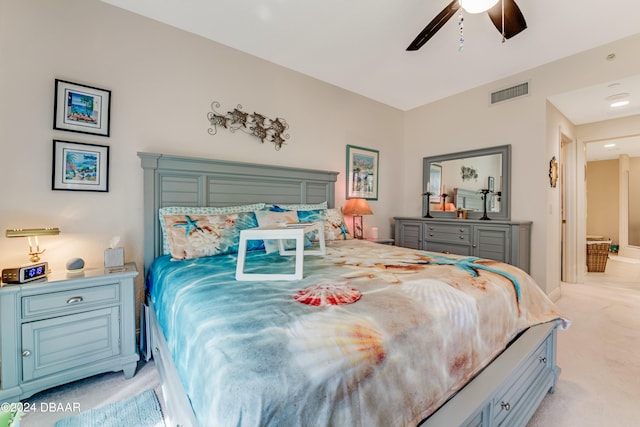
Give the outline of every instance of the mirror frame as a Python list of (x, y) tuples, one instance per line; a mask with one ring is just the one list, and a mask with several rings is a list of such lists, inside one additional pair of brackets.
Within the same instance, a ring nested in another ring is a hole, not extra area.
[[(466, 151), (423, 158), (423, 175), (422, 184), (423, 194), (428, 191), (426, 186), (429, 179), (431, 164), (451, 160), (498, 154), (502, 154), (502, 175), (501, 210), (498, 212), (487, 212), (487, 216), (491, 219), (500, 220), (510, 220), (510, 199), (511, 177), (511, 145), (504, 145)], [(431, 216), (435, 218), (456, 218), (456, 212), (430, 211)], [(481, 219), (483, 212), (468, 212), (467, 219)], [(425, 217), (427, 210), (427, 199), (423, 195), (422, 206), (422, 217)]]

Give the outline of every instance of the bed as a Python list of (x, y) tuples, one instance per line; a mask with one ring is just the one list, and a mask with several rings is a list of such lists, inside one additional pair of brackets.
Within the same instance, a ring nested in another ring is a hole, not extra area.
[[(152, 353), (160, 374), (168, 425), (197, 426), (311, 425), (316, 426), (456, 426), (525, 425), (547, 392), (553, 391), (560, 371), (555, 362), (556, 330), (569, 325), (528, 275), (515, 267), (487, 260), (417, 251), (350, 239), (338, 232), (326, 245), (326, 256), (306, 256), (302, 281), (235, 281), (236, 254), (232, 249), (178, 261), (173, 242), (168, 255), (165, 229), (170, 222), (161, 224), (159, 210), (172, 206), (217, 208), (265, 203), (261, 211), (296, 212), (300, 219), (326, 201), (326, 211), (334, 208), (335, 172), (258, 165), (139, 152), (144, 172), (145, 273), (147, 278), (147, 301)], [(260, 248), (247, 253), (247, 268), (266, 272), (290, 268), (293, 259)], [(239, 227), (245, 217), (240, 215), (221, 222), (228, 228)]]

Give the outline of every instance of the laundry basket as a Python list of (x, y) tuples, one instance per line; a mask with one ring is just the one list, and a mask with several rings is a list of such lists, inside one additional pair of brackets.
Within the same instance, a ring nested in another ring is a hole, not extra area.
[(605, 271), (608, 255), (610, 245), (610, 241), (587, 241), (587, 268), (588, 272), (603, 272)]

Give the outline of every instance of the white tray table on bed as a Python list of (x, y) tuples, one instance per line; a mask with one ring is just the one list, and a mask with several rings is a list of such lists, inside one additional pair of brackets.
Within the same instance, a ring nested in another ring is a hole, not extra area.
[[(236, 280), (300, 280), (303, 276), (303, 269), (304, 255), (324, 255), (326, 251), (325, 245), (323, 223), (301, 223), (299, 224), (273, 225), (241, 230), (236, 269)], [(278, 240), (280, 256), (295, 255), (295, 268), (294, 273), (281, 274), (275, 273), (245, 273), (244, 270), (246, 258), (246, 248), (248, 240)], [(315, 230), (317, 230), (319, 245), (319, 249), (313, 249), (305, 250), (304, 245), (304, 235)], [(296, 244), (295, 250), (288, 250), (284, 248), (284, 240), (295, 240)]]

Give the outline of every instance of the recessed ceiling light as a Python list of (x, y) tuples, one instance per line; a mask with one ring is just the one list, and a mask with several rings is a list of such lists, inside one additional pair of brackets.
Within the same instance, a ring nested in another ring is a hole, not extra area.
[(610, 144), (606, 144), (605, 143), (604, 148), (612, 148), (616, 146), (616, 144), (614, 143), (608, 143)]
[(617, 101), (610, 104), (610, 107), (615, 108), (617, 108), (628, 105), (631, 102), (627, 100), (623, 100), (621, 101)]
[(613, 108), (616, 108), (624, 106), (629, 104), (630, 102), (628, 98), (629, 98), (629, 93), (618, 93), (606, 97), (605, 100), (609, 102), (609, 106)]

